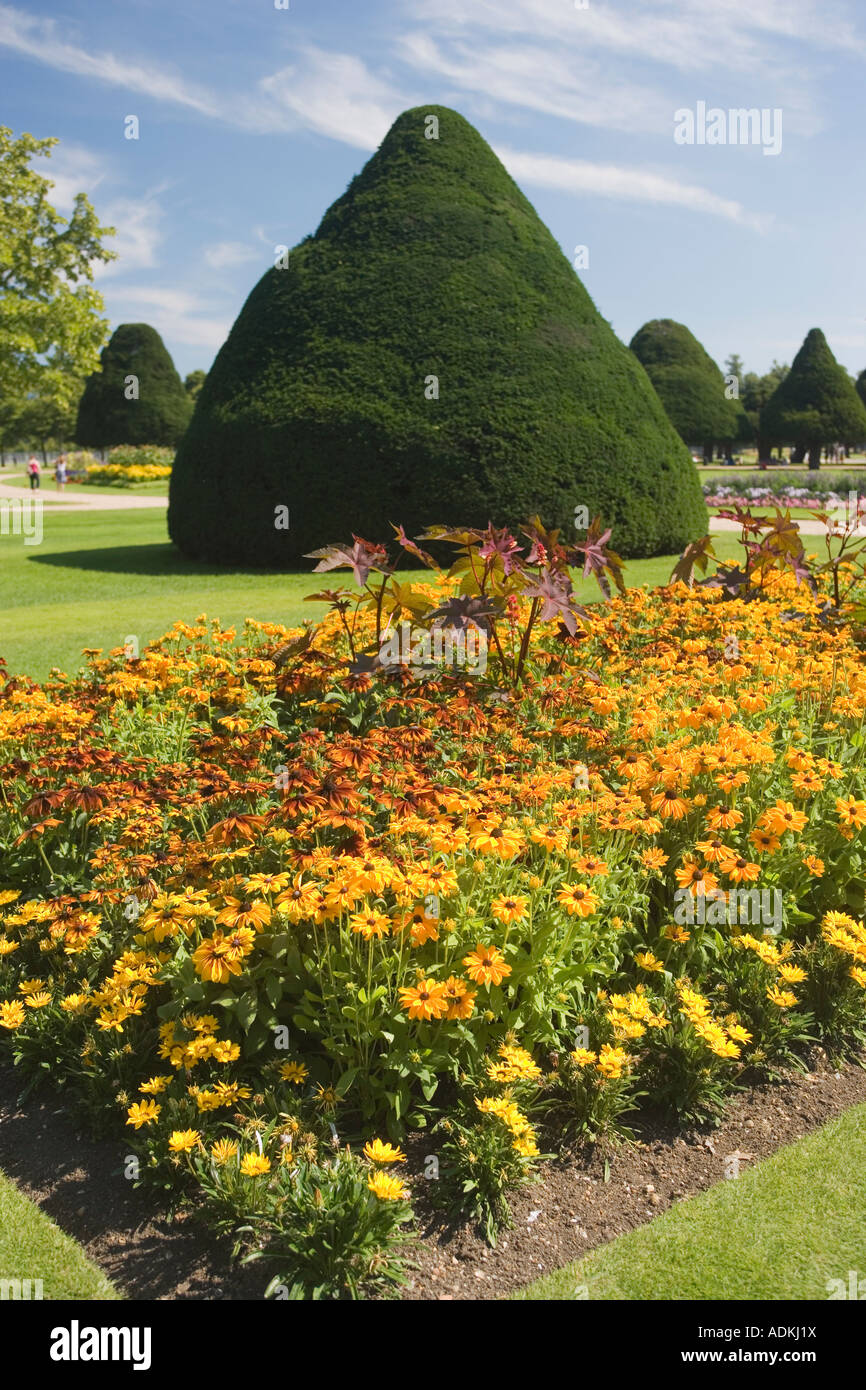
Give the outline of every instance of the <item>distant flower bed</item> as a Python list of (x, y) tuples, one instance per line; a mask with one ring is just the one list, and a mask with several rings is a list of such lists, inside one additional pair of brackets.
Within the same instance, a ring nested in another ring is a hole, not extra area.
[(101, 484), (110, 483), (124, 483), (128, 484), (164, 480), (170, 477), (174, 455), (174, 449), (157, 446), (134, 446), (124, 445), (110, 449), (107, 463), (102, 463), (91, 455), (87, 454), (72, 456), (69, 464), (75, 469), (86, 468), (85, 483)]
[(846, 498), (833, 491), (818, 493), (805, 488), (793, 487), (785, 489), (781, 494), (766, 487), (739, 488), (727, 486), (705, 488), (705, 500), (709, 506), (728, 507), (733, 505), (746, 506), (777, 506), (783, 508), (831, 508), (844, 506)]
[(110, 483), (114, 482), (133, 483), (167, 479), (171, 473), (171, 466), (154, 465), (132, 466), (127, 467), (112, 463), (89, 468), (84, 481), (88, 483)]
[(832, 472), (825, 474), (797, 474), (772, 473), (745, 474), (728, 483), (717, 479), (703, 481), (702, 488), (706, 502), (711, 506), (747, 505), (792, 507), (837, 506), (844, 505), (850, 492), (866, 491), (866, 480), (861, 474)]

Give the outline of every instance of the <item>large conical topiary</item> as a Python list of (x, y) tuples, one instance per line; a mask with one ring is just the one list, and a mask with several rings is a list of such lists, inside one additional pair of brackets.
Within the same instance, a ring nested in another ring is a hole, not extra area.
[(761, 411), (761, 432), (775, 445), (794, 445), (808, 452), (810, 469), (819, 469), (822, 446), (830, 443), (859, 444), (866, 442), (866, 410), (848, 373), (836, 360), (821, 329), (814, 328), (808, 333), (787, 374)]
[(737, 398), (727, 398), (725, 380), (718, 366), (686, 326), (669, 319), (649, 321), (634, 336), (629, 346), (646, 370), (674, 427), (684, 442), (691, 446), (700, 445), (710, 457), (715, 444), (747, 439), (752, 431)]
[(204, 383), (172, 474), (169, 514), (170, 535), (187, 554), (228, 563), (296, 565), (309, 550), (352, 534), (384, 540), (393, 521), (415, 534), (430, 523), (515, 524), (535, 513), (575, 538), (575, 507), (583, 506), (613, 527), (617, 549), (636, 556), (675, 550), (706, 529), (706, 512), (694, 469), (640, 366), (599, 315), (550, 233), (480, 135), (456, 111), (436, 106), (413, 109), (399, 117), (378, 151), (325, 215), (317, 232), (292, 251), (286, 268), (270, 268), (251, 293)]
[(102, 352), (100, 370), (89, 377), (79, 405), (75, 439), (82, 446), (103, 448), (121, 444), (148, 444), (171, 446), (177, 444), (188, 424), (192, 411), (192, 404), (158, 332), (147, 324), (124, 324), (119, 326)]

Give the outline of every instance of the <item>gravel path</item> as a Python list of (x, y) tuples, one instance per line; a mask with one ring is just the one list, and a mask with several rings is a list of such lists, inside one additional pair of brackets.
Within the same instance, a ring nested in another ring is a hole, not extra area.
[[(165, 508), (168, 504), (168, 496), (153, 496), (127, 495), (119, 492), (108, 494), (91, 490), (66, 489), (60, 494), (46, 484), (36, 491), (35, 495), (41, 498), (44, 511), (99, 511)], [(15, 499), (21, 500), (34, 495), (31, 491), (0, 481), (0, 500)], [(6, 477), (24, 476), (20, 474), (10, 474)]]

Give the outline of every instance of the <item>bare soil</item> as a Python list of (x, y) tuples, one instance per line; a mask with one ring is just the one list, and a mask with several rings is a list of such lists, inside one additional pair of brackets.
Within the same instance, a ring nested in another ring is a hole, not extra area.
[[(682, 1199), (725, 1179), (734, 1155), (741, 1171), (866, 1099), (866, 1068), (851, 1063), (834, 1069), (816, 1049), (810, 1073), (792, 1073), (780, 1084), (756, 1087), (736, 1097), (719, 1128), (682, 1133), (648, 1116), (633, 1125), (638, 1142), (603, 1153), (597, 1150), (570, 1153), (544, 1166), (544, 1178), (512, 1197), (513, 1228), (502, 1233), (494, 1250), (468, 1226), (449, 1224), (430, 1206), (422, 1173), (425, 1142), (411, 1146), (410, 1161), (419, 1178), (414, 1187), (421, 1237), (412, 1253), (414, 1267), (404, 1297), (409, 1300), (496, 1300), (649, 1220)], [(215, 1239), (186, 1211), (172, 1217), (155, 1211), (155, 1193), (136, 1188), (123, 1174), (129, 1146), (121, 1139), (95, 1140), (83, 1136), (57, 1096), (37, 1094), (19, 1107), (20, 1077), (9, 1067), (0, 1069), (0, 1167), (71, 1236), (129, 1298), (140, 1300), (261, 1300), (270, 1274), (263, 1265), (246, 1268), (232, 1261), (230, 1242)]]
[(811, 1058), (813, 1069), (807, 1073), (791, 1072), (782, 1083), (757, 1087), (736, 1096), (719, 1128), (685, 1132), (647, 1117), (632, 1125), (638, 1142), (603, 1153), (597, 1150), (567, 1155), (544, 1166), (544, 1181), (523, 1188), (511, 1201), (514, 1226), (500, 1236), (495, 1250), (467, 1226), (451, 1231), (432, 1210), (424, 1211), (423, 1198), (415, 1201), (423, 1236), (416, 1259), (418, 1265), (405, 1298), (432, 1300), (497, 1300), (661, 1214), (675, 1203), (726, 1179), (730, 1170), (746, 1171), (750, 1165), (823, 1125), (853, 1105), (866, 1101), (866, 1070), (858, 1065), (829, 1066), (822, 1051), (816, 1049)]

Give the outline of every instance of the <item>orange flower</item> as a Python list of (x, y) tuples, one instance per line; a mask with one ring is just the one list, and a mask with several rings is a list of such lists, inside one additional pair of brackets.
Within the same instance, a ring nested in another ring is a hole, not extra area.
[(760, 875), (761, 870), (758, 864), (748, 861), (743, 857), (732, 853), (729, 857), (724, 859), (720, 864), (721, 871), (727, 878), (737, 883), (745, 881), (755, 881)]
[(564, 886), (557, 894), (557, 900), (562, 904), (569, 915), (577, 915), (583, 917), (591, 916), (597, 909), (600, 900), (593, 890), (586, 884), (577, 884)]
[(446, 1015), (447, 1020), (458, 1020), (470, 1017), (474, 1009), (475, 991), (469, 989), (464, 981), (458, 977), (452, 975), (445, 983), (446, 997), (448, 1001), (448, 1011)]
[(365, 940), (369, 941), (374, 936), (381, 939), (390, 932), (392, 924), (388, 916), (377, 910), (370, 909), (366, 911), (355, 914), (350, 918), (350, 925), (353, 932), (362, 935)]
[(766, 830), (754, 829), (749, 836), (750, 841), (759, 852), (768, 853), (774, 853), (779, 849), (781, 841), (779, 837)]
[(700, 896), (712, 891), (719, 886), (716, 876), (693, 861), (686, 859), (683, 867), (675, 871), (675, 875), (681, 888), (689, 888), (693, 896)]
[(464, 957), (463, 964), (471, 978), (479, 985), (499, 985), (504, 978), (511, 974), (511, 966), (506, 963), (503, 954), (495, 947), (478, 944), (474, 952)]
[(193, 954), (192, 959), (196, 969), (201, 978), (217, 984), (226, 983), (231, 975), (240, 975), (242, 966), (235, 957), (228, 942), (220, 931), (216, 931), (211, 938), (204, 941)]
[(651, 799), (651, 809), (660, 813), (663, 818), (682, 819), (687, 813), (691, 804), (687, 798), (682, 796), (674, 787), (669, 787), (653, 795)]
[(579, 872), (593, 877), (597, 876), (604, 877), (608, 876), (610, 872), (609, 866), (603, 861), (591, 856), (579, 855), (573, 860), (576, 870)]
[(410, 1018), (425, 1020), (442, 1018), (449, 1006), (446, 994), (446, 986), (440, 982), (420, 977), (415, 986), (399, 988), (402, 1007), (408, 1012)]
[(845, 799), (838, 798), (835, 803), (841, 826), (859, 829), (866, 825), (866, 800), (858, 800), (853, 798)]
[(263, 901), (242, 900), (227, 895), (224, 907), (216, 917), (216, 922), (232, 928), (245, 927), (252, 927), (257, 931), (261, 931), (271, 922), (271, 908)]
[(777, 799), (775, 806), (763, 812), (759, 820), (759, 829), (769, 829), (772, 833), (781, 835), (790, 830), (795, 834), (800, 832), (806, 824), (808, 819), (806, 814), (797, 810), (792, 803)]
[(641, 861), (645, 868), (652, 870), (661, 869), (668, 861), (669, 856), (660, 849), (653, 847), (642, 852), (640, 856)]
[(713, 838), (697, 842), (696, 848), (708, 863), (720, 862), (724, 857), (729, 856), (732, 852), (719, 837)]
[(742, 822), (744, 814), (734, 808), (725, 806), (711, 807), (707, 812), (707, 822), (711, 829), (716, 830), (734, 828)]
[(520, 852), (523, 847), (523, 838), (520, 832), (514, 828), (502, 826), (497, 826), (491, 829), (483, 829), (474, 835), (471, 842), (473, 849), (484, 854), (492, 854), (504, 859), (512, 858)]
[(524, 917), (526, 912), (527, 898), (523, 896), (506, 896), (502, 895), (493, 901), (490, 908), (492, 915), (500, 921), (507, 923), (519, 920)]

